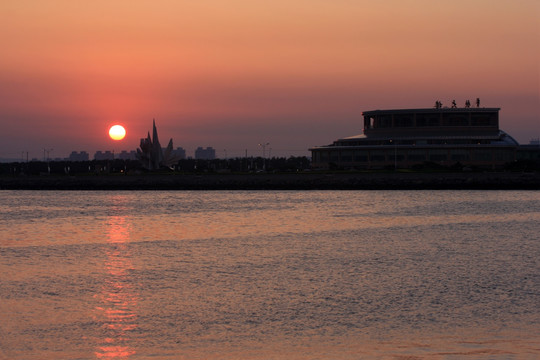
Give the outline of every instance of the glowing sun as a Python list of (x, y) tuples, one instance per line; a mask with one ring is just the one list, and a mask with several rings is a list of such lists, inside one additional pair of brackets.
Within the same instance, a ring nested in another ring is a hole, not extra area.
[(125, 137), (126, 133), (126, 131), (124, 127), (120, 125), (113, 125), (109, 130), (109, 135), (111, 139), (116, 140), (121, 140)]

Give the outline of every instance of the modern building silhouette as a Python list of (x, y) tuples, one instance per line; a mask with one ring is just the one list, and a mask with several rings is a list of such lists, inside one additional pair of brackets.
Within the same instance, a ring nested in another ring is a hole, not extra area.
[(328, 145), (311, 148), (312, 156), (312, 167), (321, 169), (338, 168), (375, 169), (386, 167), (406, 168), (427, 162), (448, 166), (458, 163), (465, 165), (489, 168), (497, 168), (516, 160), (516, 153), (519, 145), (510, 135), (499, 129), (499, 108), (449, 108), (437, 106), (434, 108), (363, 111), (363, 134), (339, 139)]

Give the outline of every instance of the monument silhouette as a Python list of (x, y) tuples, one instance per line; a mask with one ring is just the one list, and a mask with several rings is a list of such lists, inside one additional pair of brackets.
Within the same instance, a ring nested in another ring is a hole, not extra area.
[(173, 152), (173, 142), (172, 137), (169, 141), (168, 146), (164, 149), (161, 147), (158, 136), (157, 129), (155, 123), (155, 119), (153, 119), (153, 125), (152, 138), (149, 131), (147, 137), (140, 140), (140, 148), (137, 149), (137, 158), (145, 169), (150, 170), (158, 170), (162, 168), (170, 168), (177, 163), (180, 159), (178, 155)]

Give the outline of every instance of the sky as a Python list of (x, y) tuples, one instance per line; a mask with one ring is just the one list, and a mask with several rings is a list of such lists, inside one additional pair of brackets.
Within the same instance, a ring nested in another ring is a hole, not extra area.
[[(190, 156), (196, 147), (214, 147), (217, 157), (261, 156), (264, 143), (266, 156), (308, 156), (310, 147), (330, 144), (338, 138), (361, 134), (363, 110), (433, 107), (436, 99), (448, 106), (454, 98), (459, 105), (481, 98), (481, 106), (500, 107), (500, 127), (523, 144), (540, 136), (540, 0), (227, 0), (154, 0), (150, 1), (132, 0), (19, 0), (0, 2), (0, 158), (43, 158), (44, 149), (50, 150), (50, 157), (67, 157), (71, 151), (87, 151), (92, 159), (95, 150), (135, 150), (155, 119), (163, 147), (171, 137), (175, 147), (183, 147)], [(127, 137), (118, 143), (108, 138), (108, 128), (121, 123), (127, 130)]]

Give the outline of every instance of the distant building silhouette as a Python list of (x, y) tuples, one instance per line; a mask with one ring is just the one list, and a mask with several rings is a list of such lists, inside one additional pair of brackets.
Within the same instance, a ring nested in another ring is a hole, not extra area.
[(89, 154), (85, 151), (78, 152), (74, 151), (72, 151), (67, 160), (70, 161), (88, 161), (89, 159)]
[(178, 156), (178, 159), (182, 160), (186, 159), (186, 150), (181, 147), (177, 147), (174, 151), (173, 149), (173, 153), (177, 158)]
[(114, 153), (110, 151), (104, 151), (106, 152), (98, 151), (94, 154), (94, 160), (114, 160)]
[(137, 152), (133, 150), (131, 151), (122, 150), (116, 157), (117, 159), (126, 160), (136, 160), (137, 158)]
[(198, 147), (195, 151), (195, 159), (208, 160), (212, 160), (216, 158), (216, 154), (215, 150), (211, 147), (204, 148), (200, 147)]

